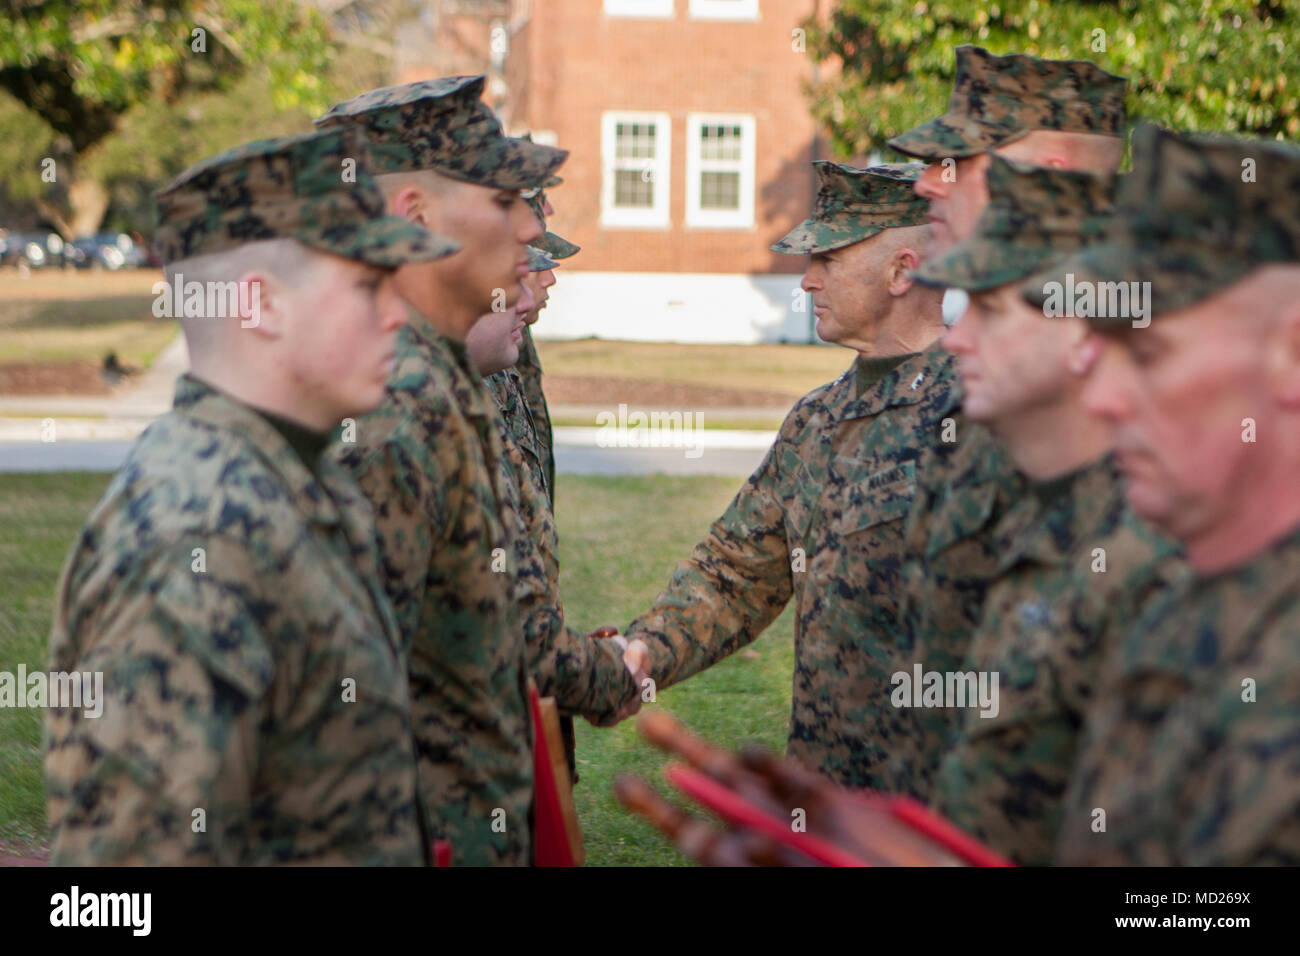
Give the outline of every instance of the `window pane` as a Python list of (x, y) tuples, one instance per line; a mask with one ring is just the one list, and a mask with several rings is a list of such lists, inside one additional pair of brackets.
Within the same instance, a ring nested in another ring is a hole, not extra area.
[(725, 210), (738, 210), (740, 206), (740, 174), (736, 172), (702, 172), (701, 177), (701, 190), (700, 205), (702, 209)]
[(649, 208), (653, 207), (653, 195), (654, 183), (645, 181), (640, 169), (630, 170), (620, 169), (615, 171), (614, 205), (618, 207)]
[(732, 125), (706, 125), (701, 128), (701, 158), (706, 161), (711, 160), (741, 160), (741, 127)]
[(651, 159), (655, 158), (656, 126), (652, 123), (627, 123), (621, 122), (616, 124), (616, 132), (615, 155), (617, 159)]

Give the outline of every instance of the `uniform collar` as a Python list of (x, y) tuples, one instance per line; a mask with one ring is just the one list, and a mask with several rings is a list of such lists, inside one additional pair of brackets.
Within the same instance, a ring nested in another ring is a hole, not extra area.
[(312, 521), (324, 525), (338, 524), (341, 516), (335, 502), (341, 489), (335, 488), (337, 472), (328, 461), (322, 461), (319, 480), (284, 437), (262, 414), (187, 372), (177, 380), (173, 408), (177, 413), (220, 431), (247, 447), (249, 455), (258, 459), (289, 487), (293, 507)]
[(436, 330), (422, 314), (412, 308), (410, 320), (401, 333), (408, 347), (419, 355), (424, 365), (446, 368), (452, 373), (450, 384), (462, 411), (468, 416), (477, 418), (488, 417), (490, 413), (487, 397), (491, 390), (470, 359), (466, 345), (451, 339)]
[(855, 397), (861, 397), (863, 393), (880, 381), (887, 374), (899, 365), (920, 353), (907, 353), (895, 356), (873, 357), (858, 355), (851, 370), (855, 378), (856, 390)]
[(1296, 604), (1300, 582), (1300, 527), (1246, 564), (1208, 576), (1186, 575), (1161, 601), (1145, 609), (1125, 640), (1119, 666), (1122, 675), (1150, 671), (1177, 673), (1192, 682), (1229, 658), (1239, 658), (1258, 642), (1277, 616)]
[(997, 573), (1004, 573), (1020, 560), (1030, 560), (1049, 565), (1064, 564), (1085, 537), (1094, 536), (1110, 515), (1116, 517), (1123, 506), (1122, 490), (1117, 469), (1111, 456), (1106, 456), (1073, 472), (1045, 481), (1031, 483), (1032, 494), (1026, 495), (1008, 515), (999, 537), (1003, 540)]
[[(839, 419), (846, 420), (874, 416), (887, 408), (912, 405), (931, 399), (938, 390), (952, 388), (955, 376), (955, 359), (936, 342), (922, 352), (909, 356), (886, 372), (863, 393), (852, 397)], [(853, 388), (855, 381), (847, 372), (836, 385)]]

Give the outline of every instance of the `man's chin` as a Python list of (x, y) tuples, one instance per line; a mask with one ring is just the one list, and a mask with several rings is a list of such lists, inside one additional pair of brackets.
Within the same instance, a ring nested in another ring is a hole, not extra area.
[(995, 424), (997, 418), (996, 411), (988, 402), (983, 400), (978, 394), (973, 395), (969, 392), (964, 392), (962, 399), (962, 413), (967, 420), (978, 423), (991, 426)]
[(358, 390), (346, 404), (346, 410), (338, 416), (340, 421), (347, 418), (356, 418), (372, 412), (382, 404), (386, 393), (386, 377), (364, 391)]
[(1144, 476), (1135, 477), (1127, 471), (1124, 475), (1124, 491), (1126, 500), (1133, 512), (1166, 534), (1175, 532), (1176, 515), (1167, 493)]
[(828, 321), (825, 317), (820, 317), (816, 319), (815, 327), (815, 331), (819, 339), (829, 344), (839, 344), (840, 335), (833, 322)]

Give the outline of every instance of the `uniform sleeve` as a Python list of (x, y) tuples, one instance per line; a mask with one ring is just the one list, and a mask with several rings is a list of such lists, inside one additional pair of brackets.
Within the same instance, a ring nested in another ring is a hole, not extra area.
[(778, 474), (781, 439), (687, 558), (681, 562), (650, 610), (633, 621), (625, 632), (627, 639), (643, 639), (651, 650), (651, 676), (658, 688), (668, 687), (710, 666), (753, 641), (779, 615), (793, 594), (791, 556), (785, 528), (785, 510), (779, 494)]
[(540, 695), (554, 697), (562, 713), (582, 716), (598, 724), (608, 723), (639, 691), (623, 663), (620, 648), (606, 640), (590, 638), (567, 625), (559, 591), (558, 536), (543, 489), (539, 488), (516, 443), (506, 440), (504, 448), (512, 466), (505, 477), (514, 483), (519, 496), (516, 507), (508, 510), (519, 520), (514, 530), (518, 598), (530, 673), (535, 678)]
[(103, 689), (92, 703), (83, 693), (82, 707), (51, 708), (47, 728), (46, 775), (55, 864), (229, 865), (239, 863), (245, 854), (252, 821), (251, 795), (259, 757), (257, 732), (273, 670), (271, 652), (258, 626), (260, 597), (253, 562), (243, 547), (228, 540), (202, 538), (204, 570), (198, 570), (191, 541), (145, 556), (123, 557), (113, 587), (98, 589), (93, 578), (67, 574), (51, 640), (52, 670), (81, 672), (84, 685)]

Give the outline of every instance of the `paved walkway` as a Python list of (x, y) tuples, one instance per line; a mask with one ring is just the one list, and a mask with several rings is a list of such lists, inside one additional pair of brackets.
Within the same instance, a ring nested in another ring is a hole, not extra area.
[[(775, 435), (761, 432), (713, 432), (711, 438), (742, 440), (731, 446), (701, 444), (694, 449), (699, 455), (688, 457), (687, 450), (678, 448), (603, 448), (590, 443), (574, 443), (563, 434), (567, 429), (556, 429), (556, 465), (559, 473), (587, 475), (631, 475), (654, 474), (686, 475), (715, 474), (748, 477), (759, 463)], [(48, 443), (37, 441), (0, 441), (0, 472), (37, 472), (78, 470), (107, 472), (117, 470), (134, 440), (59, 440)]]
[[(139, 379), (107, 396), (0, 396), (0, 472), (35, 472), (68, 470), (113, 471), (119, 467), (132, 443), (149, 422), (171, 407), (175, 378), (189, 367), (183, 338), (178, 336)], [(559, 427), (555, 429), (557, 471), (568, 474), (612, 475), (663, 474), (715, 474), (748, 476), (756, 467), (776, 435), (770, 431), (697, 429), (688, 433), (663, 432), (662, 439), (670, 447), (644, 447), (660, 437), (630, 429), (620, 432), (599, 428)], [(703, 414), (728, 419), (771, 416), (771, 410), (741, 409), (713, 409)], [(594, 417), (596, 407), (555, 406), (552, 415)]]

